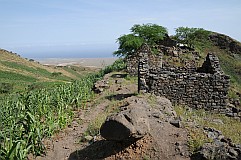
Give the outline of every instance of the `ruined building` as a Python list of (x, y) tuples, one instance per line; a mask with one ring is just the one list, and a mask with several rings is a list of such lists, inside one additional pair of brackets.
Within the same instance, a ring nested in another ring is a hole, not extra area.
[(143, 45), (138, 52), (138, 57), (137, 66), (138, 70), (134, 70), (133, 64), (129, 69), (133, 67), (132, 73), (137, 72), (138, 76), (138, 90), (141, 92), (146, 92), (153, 93), (157, 95), (164, 96), (171, 100), (172, 104), (185, 105), (189, 106), (193, 108), (203, 108), (207, 110), (216, 111), (220, 113), (225, 113), (228, 97), (227, 97), (230, 80), (229, 76), (225, 75), (221, 70), (218, 58), (212, 53), (208, 54), (204, 63), (201, 68), (192, 68), (170, 67), (166, 67), (162, 65), (162, 54), (157, 54), (153, 55), (148, 45)]

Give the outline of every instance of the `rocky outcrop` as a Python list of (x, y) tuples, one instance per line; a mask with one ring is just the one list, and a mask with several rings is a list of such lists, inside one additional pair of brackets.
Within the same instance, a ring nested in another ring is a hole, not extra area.
[(213, 142), (204, 144), (198, 152), (193, 155), (192, 154), (192, 159), (199, 160), (240, 160), (241, 158), (241, 145), (237, 145), (233, 143), (232, 143), (231, 139), (228, 139), (223, 136), (221, 132), (212, 128), (204, 128), (205, 132), (209, 138), (213, 140)]
[(232, 54), (241, 54), (241, 46), (240, 42), (239, 42), (235, 40), (230, 37), (223, 34), (212, 32), (214, 33), (210, 34), (209, 38), (216, 47), (217, 45), (220, 49), (224, 49), (228, 51)]

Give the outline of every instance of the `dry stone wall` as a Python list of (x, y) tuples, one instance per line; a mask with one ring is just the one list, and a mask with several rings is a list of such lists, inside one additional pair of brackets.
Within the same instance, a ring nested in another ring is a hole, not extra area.
[[(149, 66), (162, 67), (162, 52), (160, 52), (156, 54), (152, 54), (151, 50), (147, 44), (144, 44), (136, 53), (136, 54), (128, 56), (126, 60), (127, 66), (127, 72), (131, 75), (138, 75), (138, 68), (139, 62), (147, 60)], [(143, 54), (144, 53), (146, 54)]]
[[(127, 72), (131, 75), (138, 75), (138, 66), (141, 59), (143, 60), (143, 53), (145, 53), (145, 57), (146, 55), (148, 60), (147, 62), (150, 68), (161, 67), (170, 67), (174, 65), (168, 62), (171, 59), (179, 59), (182, 64), (187, 68), (191, 69), (195, 68), (196, 64), (190, 60), (187, 61), (182, 58), (181, 55), (186, 54), (192, 54), (193, 58), (193, 59), (197, 60), (201, 57), (200, 56), (198, 52), (187, 49), (183, 49), (179, 47), (176, 46), (167, 40), (164, 40), (160, 45), (156, 46), (156, 51), (158, 52), (153, 54), (151, 50), (147, 44), (144, 44), (135, 54), (127, 56), (126, 58), (127, 68)], [(165, 57), (162, 56), (165, 55), (167, 59), (169, 56), (169, 60), (165, 61)]]
[(140, 54), (141, 57), (139, 61), (138, 71), (139, 83), (139, 92), (149, 92), (153, 93), (157, 95), (164, 96), (171, 100), (172, 104), (178, 104), (187, 105), (194, 108), (203, 108), (207, 110), (212, 110), (225, 113), (228, 99), (227, 95), (230, 81), (229, 76), (223, 74), (219, 64), (218, 58), (214, 54), (210, 53), (207, 56), (206, 60), (202, 66), (198, 70), (194, 69), (176, 68), (169, 68), (151, 65), (153, 66), (149, 66), (149, 60), (147, 54), (147, 50), (143, 50)]

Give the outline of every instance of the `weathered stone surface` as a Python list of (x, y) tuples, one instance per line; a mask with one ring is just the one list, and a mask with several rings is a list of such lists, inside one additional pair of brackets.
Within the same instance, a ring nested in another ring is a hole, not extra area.
[(178, 120), (171, 120), (170, 123), (171, 124), (176, 127), (179, 128), (181, 128), (182, 127), (181, 122), (181, 121), (177, 119)]
[(193, 108), (211, 110), (215, 112), (219, 112), (226, 113), (226, 107), (228, 100), (228, 90), (230, 81), (228, 76), (223, 74), (223, 71), (221, 70), (218, 58), (214, 54), (210, 53), (208, 54), (206, 60), (201, 68), (197, 70), (193, 68), (167, 67), (161, 67), (153, 65), (143, 65), (148, 63), (149, 59), (147, 50), (140, 53), (141, 58), (139, 64), (139, 74), (138, 88), (140, 92), (145, 92), (153, 93), (156, 95), (163, 96), (171, 100), (172, 103), (176, 105), (187, 105)]
[(97, 81), (94, 85), (92, 89), (95, 93), (100, 93), (104, 91), (104, 89), (109, 88), (109, 86), (108, 81), (104, 80), (100, 80), (102, 81)]
[(157, 106), (156, 104), (155, 108), (160, 110), (161, 112), (166, 114), (170, 116), (177, 117), (177, 115), (175, 111), (172, 106), (172, 104), (170, 100), (164, 97), (158, 96), (157, 97), (156, 102)]
[(239, 42), (237, 41), (236, 41), (230, 37), (219, 33), (212, 33), (209, 37), (210, 39), (214, 44), (215, 45), (221, 48), (222, 49), (224, 49), (230, 51), (231, 54), (241, 54), (241, 47)]
[(120, 112), (113, 115), (109, 116), (101, 127), (100, 132), (102, 136), (103, 137), (108, 140), (121, 141), (131, 139), (137, 139), (141, 138), (147, 134), (150, 133), (150, 121), (154, 118), (161, 120), (165, 120), (169, 121), (170, 119), (174, 119), (176, 118), (176, 114), (170, 101), (171, 100), (165, 99), (167, 98), (156, 96), (150, 95), (148, 96), (153, 96), (155, 102), (154, 105), (150, 106), (150, 105), (145, 99), (136, 97), (130, 97), (126, 99), (126, 101), (129, 105), (128, 106), (124, 106), (120, 108), (121, 110)]
[(192, 156), (193, 159), (198, 160), (240, 160), (241, 158), (241, 148), (237, 146), (232, 146), (229, 144), (224, 142), (218, 141), (213, 142), (215, 143), (207, 143), (202, 146), (201, 150), (197, 152), (197, 153)]
[(207, 134), (208, 138), (210, 138), (214, 141), (210, 143), (205, 143), (198, 152), (193, 155), (192, 154), (192, 159), (199, 160), (240, 160), (241, 158), (241, 146), (234, 144), (231, 140), (224, 137), (221, 132), (212, 128), (204, 128), (205, 133)]
[(126, 109), (114, 115), (109, 116), (101, 127), (100, 132), (102, 136), (103, 137), (108, 140), (121, 141), (129, 139), (136, 139), (141, 138), (146, 135), (149, 131), (150, 129), (147, 114), (146, 109), (140, 106), (129, 105)]

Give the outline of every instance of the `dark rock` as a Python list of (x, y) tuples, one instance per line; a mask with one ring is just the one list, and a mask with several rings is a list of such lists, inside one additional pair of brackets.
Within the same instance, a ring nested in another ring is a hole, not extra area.
[(232, 113), (226, 113), (226, 116), (230, 117), (234, 117), (234, 114)]
[(143, 107), (139, 106), (132, 106), (130, 105), (126, 110), (122, 111), (121, 112), (114, 115), (109, 116), (101, 127), (100, 132), (102, 137), (103, 137), (108, 140), (121, 141), (131, 139), (137, 139), (141, 138), (146, 135), (149, 131), (150, 130), (148, 118), (146, 110)]
[(131, 134), (131, 131), (132, 133), (134, 129), (132, 125), (130, 125), (128, 120), (123, 116), (125, 115), (114, 115), (116, 116), (111, 116), (107, 118), (105, 122), (102, 126), (100, 130), (101, 136), (108, 140), (123, 141), (121, 140), (129, 139)]
[[(204, 128), (204, 129), (209, 138), (213, 139), (213, 142), (204, 144), (199, 151), (198, 151), (193, 155), (192, 155), (191, 159), (200, 160), (240, 160), (241, 158), (241, 146), (232, 143), (231, 139), (227, 138), (225, 138), (222, 134), (221, 132), (212, 128), (206, 128), (208, 127)], [(224, 138), (217, 138), (219, 137), (224, 137)]]
[(215, 45), (222, 49), (226, 49), (227, 50), (231, 52), (229, 53), (236, 54), (241, 54), (241, 46), (239, 42), (235, 40), (228, 36), (222, 34), (216, 33), (212, 33), (209, 37), (210, 39), (214, 44)]
[(193, 159), (200, 160), (240, 160), (241, 158), (241, 153), (238, 153), (237, 149), (231, 147), (225, 143), (218, 143), (220, 144), (214, 143), (207, 143), (203, 145), (200, 151), (199, 151), (193, 155), (192, 156)]
[(233, 113), (238, 113), (239, 111), (239, 109), (235, 107), (232, 108)]
[(181, 122), (180, 120), (173, 120), (169, 122), (171, 123), (169, 124), (171, 124), (176, 127), (179, 128), (181, 128), (182, 127)]

